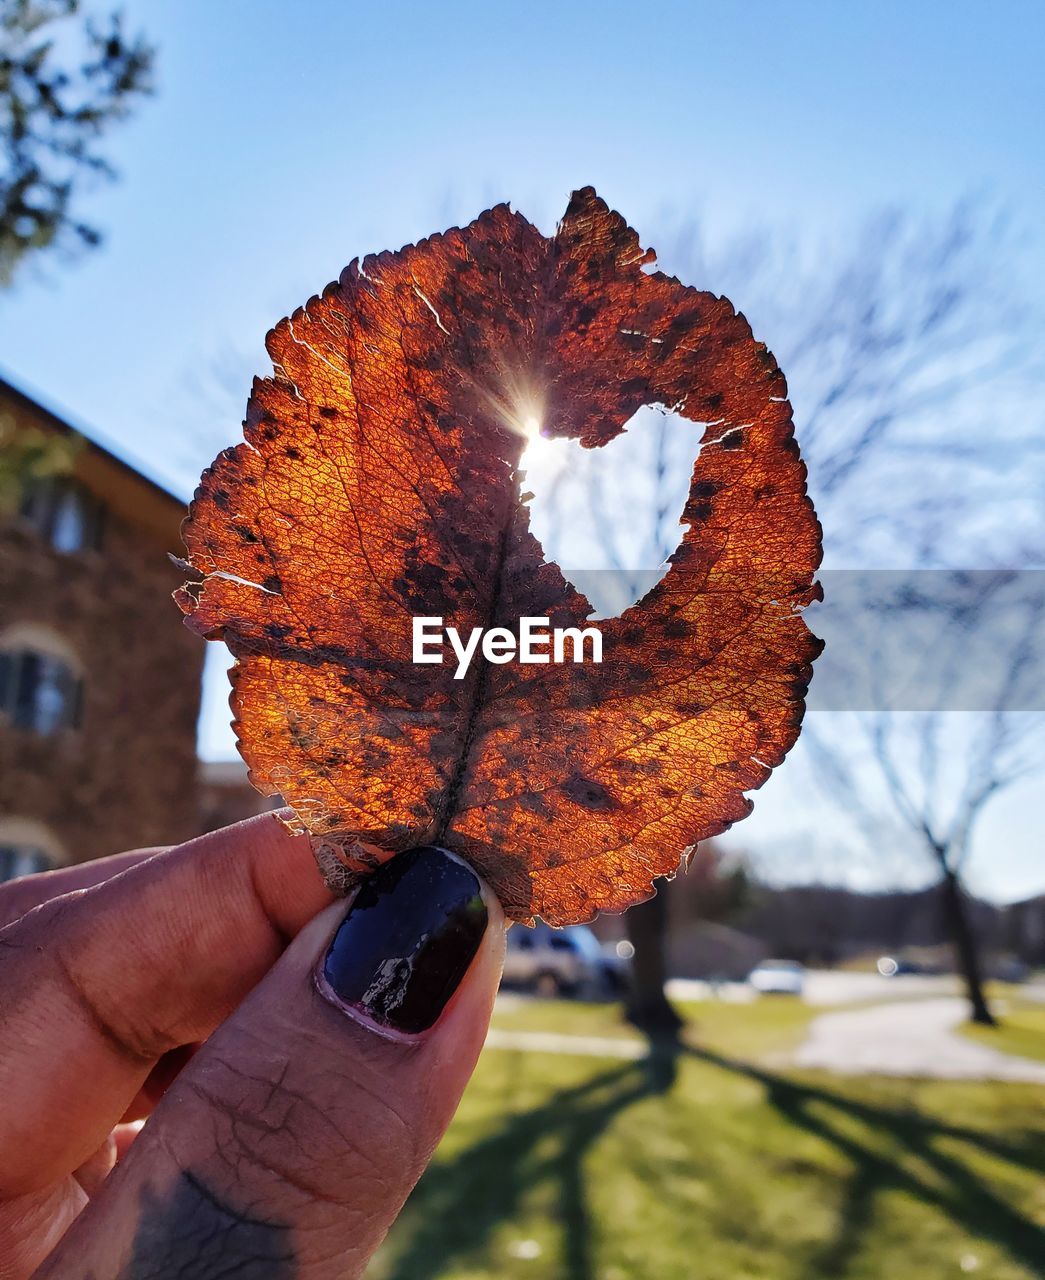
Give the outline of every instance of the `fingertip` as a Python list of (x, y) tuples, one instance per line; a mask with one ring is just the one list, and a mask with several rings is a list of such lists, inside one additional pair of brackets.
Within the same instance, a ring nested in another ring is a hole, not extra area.
[(321, 995), (347, 1013), (385, 1035), (415, 1037), (430, 1031), (457, 992), (488, 936), (503, 932), (503, 915), (498, 902), (474, 870), (457, 855), (437, 846), (421, 846), (398, 854), (362, 883), (339, 924), (315, 973)]

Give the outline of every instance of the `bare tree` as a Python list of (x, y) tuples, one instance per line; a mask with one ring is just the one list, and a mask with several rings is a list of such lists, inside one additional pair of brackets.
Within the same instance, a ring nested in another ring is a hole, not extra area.
[[(821, 779), (841, 783), (844, 789), (832, 792), (832, 799), (864, 817), (864, 829), (873, 855), (889, 833), (888, 819), (897, 816), (913, 840), (901, 846), (928, 856), (939, 875), (947, 927), (955, 949), (956, 965), (964, 981), (973, 1021), (994, 1026), (995, 1020), (984, 991), (984, 972), (977, 938), (969, 918), (965, 878), (974, 845), (975, 826), (991, 799), (1025, 777), (1040, 770), (1041, 717), (1004, 711), (989, 716), (974, 712), (978, 722), (963, 744), (963, 778), (940, 787), (940, 757), (953, 751), (953, 712), (911, 716), (889, 712), (862, 717), (858, 726), (877, 769), (875, 778), (861, 772), (818, 732), (811, 733), (809, 744), (821, 765)], [(941, 790), (949, 803), (940, 805)], [(876, 814), (887, 822), (873, 823)], [(884, 782), (884, 792), (874, 786)], [(882, 799), (889, 807), (882, 813)]]
[[(642, 421), (634, 422), (614, 452), (584, 450), (574, 442), (561, 442), (529, 449), (522, 465), (542, 494), (532, 513), (535, 530), (547, 552), (560, 561), (565, 573), (585, 592), (600, 616), (616, 613), (643, 595), (665, 571), (667, 558), (682, 535), (678, 515), (686, 493), (700, 434), (698, 426), (654, 406), (640, 411)], [(675, 1037), (684, 1023), (666, 995), (668, 907), (664, 891), (667, 881), (656, 881), (656, 895), (626, 912), (625, 927), (634, 949), (631, 979), (625, 998), (625, 1017), (650, 1036)], [(625, 526), (613, 517), (615, 513), (626, 508), (630, 516)]]
[[(974, 849), (977, 823), (994, 797), (1041, 768), (1045, 731), (1040, 692), (1045, 656), (1045, 574), (1012, 572), (931, 573), (880, 575), (877, 598), (841, 619), (834, 638), (866, 668), (862, 674), (842, 665), (842, 678), (865, 708), (816, 719), (805, 740), (816, 778), (865, 840), (865, 847), (876, 857), (891, 823), (898, 846), (936, 869), (940, 881), (942, 905), (975, 1022), (994, 1025), (984, 988), (977, 938), (969, 918), (964, 879)], [(863, 574), (866, 595), (875, 588)]]
[[(787, 375), (799, 437), (825, 533), (825, 564), (830, 567), (959, 567), (1042, 563), (1045, 540), (1040, 540), (1045, 444), (1035, 390), (1043, 373), (1040, 312), (1021, 299), (1022, 244), (1008, 217), (984, 202), (962, 201), (942, 216), (920, 220), (893, 210), (870, 217), (839, 252), (831, 243), (808, 247), (765, 232), (739, 238), (717, 253), (707, 250), (698, 224), (678, 224), (659, 247), (665, 267), (731, 298), (746, 314)], [(1018, 537), (1012, 527), (1013, 510), (1023, 523)]]
[[(815, 254), (776, 235), (752, 234), (709, 252), (698, 222), (677, 222), (658, 243), (662, 267), (729, 297), (748, 315), (787, 373), (800, 441), (810, 469), (810, 487), (825, 529), (826, 565), (852, 568), (1041, 564), (1044, 437), (1032, 388), (1041, 371), (1037, 313), (1019, 301), (1018, 239), (1005, 217), (982, 203), (962, 202), (941, 218), (920, 221), (889, 211), (869, 220), (842, 255), (820, 244)], [(916, 834), (941, 875), (951, 928), (976, 1019), (989, 1020), (962, 884), (977, 818), (991, 799), (1036, 759), (1017, 749), (1030, 734), (1007, 714), (981, 703), (971, 734), (954, 734), (945, 709), (919, 728), (920, 746), (910, 747), (911, 729), (896, 706), (865, 721), (860, 734), (839, 730), (836, 717), (820, 717), (808, 741), (824, 775), (835, 778), (834, 797), (850, 815), (870, 806), (880, 835), (883, 821)], [(674, 546), (694, 449), (665, 419), (660, 434), (646, 432), (645, 488), (639, 506), (618, 496), (635, 490), (638, 474), (635, 456), (613, 469), (584, 457), (545, 487), (555, 511), (538, 530), (552, 553), (578, 564), (593, 541), (578, 525), (594, 530), (603, 565), (638, 587), (650, 584), (637, 569), (654, 569)], [(665, 1013), (653, 987), (663, 979), (663, 910), (651, 905), (630, 912), (635, 945), (648, 951), (636, 997), (639, 1015)], [(906, 750), (924, 771), (922, 790), (899, 760)], [(950, 816), (942, 818), (938, 798), (927, 808), (929, 791), (946, 796)], [(1018, 647), (1011, 652), (1010, 675), (1021, 667)], [(647, 537), (636, 539), (633, 528), (645, 519)]]

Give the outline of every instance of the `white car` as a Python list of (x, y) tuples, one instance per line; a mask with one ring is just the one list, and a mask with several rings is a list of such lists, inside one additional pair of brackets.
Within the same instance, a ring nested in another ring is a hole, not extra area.
[(771, 959), (762, 962), (750, 974), (748, 980), (751, 986), (761, 994), (783, 994), (801, 996), (803, 992), (805, 971), (803, 966), (798, 962), (786, 960)]

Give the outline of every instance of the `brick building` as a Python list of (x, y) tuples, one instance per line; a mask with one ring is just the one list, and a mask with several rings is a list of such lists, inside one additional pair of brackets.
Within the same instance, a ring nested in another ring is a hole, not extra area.
[[(166, 554), (179, 551), (184, 502), (156, 485), (8, 383), (0, 379), (0, 463), (6, 496), (0, 515), (0, 879), (126, 849), (182, 840), (209, 825), (201, 814), (196, 742), (204, 645), (182, 625), (169, 595), (179, 579)], [(26, 456), (53, 447), (64, 456), (57, 474), (42, 477)], [(237, 798), (225, 804), (238, 817), (251, 810), (241, 782)]]

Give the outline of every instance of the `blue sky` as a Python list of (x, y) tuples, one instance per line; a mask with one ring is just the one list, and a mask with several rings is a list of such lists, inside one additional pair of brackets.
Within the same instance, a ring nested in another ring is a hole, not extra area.
[[(82, 209), (107, 232), (106, 248), (70, 268), (45, 259), (0, 300), (0, 362), (7, 373), (181, 494), (219, 447), (237, 437), (250, 371), (265, 369), (262, 339), (269, 325), (326, 283), (357, 253), (397, 247), (504, 198), (549, 230), (575, 186), (592, 183), (654, 243), (681, 218), (698, 215), (715, 236), (752, 226), (778, 226), (810, 243), (842, 235), (869, 211), (886, 204), (931, 213), (972, 192), (1002, 201), (1030, 232), (1022, 271), (1032, 291), (1045, 284), (1045, 248), (1033, 233), (1045, 220), (1045, 76), (1045, 5), (1034, 3), (663, 3), (653, 7), (610, 3), (438, 4), (181, 0), (177, 6), (130, 0), (123, 9), (159, 45), (158, 94), (111, 142), (121, 182), (93, 193)], [(1014, 792), (984, 827), (984, 838), (1001, 848), (979, 885), (1005, 897), (1043, 887), (1045, 873), (1025, 798)], [(822, 823), (774, 779), (737, 841), (793, 839)], [(211, 755), (227, 751), (221, 691), (212, 680), (203, 743)]]

